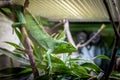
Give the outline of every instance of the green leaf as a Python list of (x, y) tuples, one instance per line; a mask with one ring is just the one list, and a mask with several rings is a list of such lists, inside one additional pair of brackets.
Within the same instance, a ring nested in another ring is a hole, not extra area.
[(8, 8), (2, 8), (2, 10), (8, 13), (12, 13), (10, 9)]
[(64, 75), (65, 74), (70, 74), (71, 73), (69, 67), (65, 66), (67, 65), (56, 63), (52, 62), (52, 72), (58, 74)]
[(47, 69), (47, 63), (40, 61), (42, 62), (36, 62), (36, 66), (39, 71), (42, 71)]
[(3, 48), (0, 48), (0, 53), (2, 53), (13, 59), (25, 64), (29, 64), (29, 61), (21, 56), (17, 56), (15, 53)]
[(90, 59), (82, 58), (70, 58), (69, 61), (72, 62), (79, 62), (83, 63), (90, 62), (94, 62)]
[(54, 54), (51, 54), (51, 61), (55, 63), (64, 64), (65, 66), (65, 64), (59, 57)]
[(99, 68), (100, 67), (93, 63), (84, 63), (80, 65), (82, 66), (96, 71), (101, 71), (101, 69)]
[(59, 40), (64, 41), (66, 37), (65, 35), (65, 31), (62, 31), (57, 38)]
[(22, 71), (26, 69), (25, 68), (15, 67), (10, 67), (12, 68), (8, 68), (2, 69), (1, 68), (0, 73), (8, 75), (6, 74), (17, 74)]
[(21, 48), (22, 48), (22, 47), (12, 42), (6, 42), (8, 41), (4, 42), (16, 48), (16, 49), (19, 48), (17, 49)]
[(67, 53), (71, 54), (72, 52), (76, 51), (76, 49), (71, 43), (62, 41), (59, 41), (59, 43), (55, 48), (54, 53), (53, 51), (54, 54)]
[(46, 50), (34, 43), (32, 44), (35, 45), (31, 48), (33, 48), (33, 54), (35, 59), (39, 61), (42, 61), (43, 59), (43, 55), (45, 51)]
[(28, 68), (26, 68), (18, 73), (19, 74), (21, 74), (32, 73), (32, 69), (27, 67)]
[(60, 35), (58, 34), (54, 34), (54, 37), (53, 35), (51, 36), (55, 39), (58, 39), (56, 38)]
[(23, 39), (22, 35), (18, 29), (16, 28), (15, 27), (15, 31), (17, 35), (17, 36), (22, 43), (23, 43)]
[(112, 71), (111, 76), (117, 77), (120, 78), (120, 72), (114, 71)]
[[(9, 68), (1, 69), (0, 72), (1, 76), (0, 74), (0, 80), (28, 80), (28, 79), (30, 76), (30, 72), (19, 74), (20, 72), (25, 70), (27, 68), (15, 67), (14, 68), (13, 67)], [(29, 78), (29, 80), (30, 80), (30, 79)], [(33, 79), (32, 78), (32, 80), (33, 80)]]
[(43, 25), (46, 26), (53, 26), (54, 24), (54, 22), (48, 21), (46, 21), (48, 20), (44, 18), (37, 16), (39, 17), (36, 17), (38, 22)]
[(35, 80), (50, 80), (50, 75), (45, 74), (47, 75), (43, 75), (36, 78)]
[(84, 67), (77, 64), (72, 64), (71, 68), (71, 72), (75, 75), (81, 78), (85, 78), (88, 77), (89, 74), (88, 74), (86, 69)]
[(93, 60), (99, 58), (109, 60), (111, 59), (107, 56), (103, 55), (97, 55), (99, 56), (95, 56), (93, 59)]

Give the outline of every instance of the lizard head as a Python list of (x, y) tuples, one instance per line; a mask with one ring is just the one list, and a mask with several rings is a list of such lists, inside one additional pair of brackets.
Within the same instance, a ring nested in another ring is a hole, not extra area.
[(59, 42), (55, 48), (54, 54), (55, 53), (71, 53), (75, 51), (76, 51), (76, 49), (71, 43), (67, 42), (66, 42), (62, 41), (64, 42)]

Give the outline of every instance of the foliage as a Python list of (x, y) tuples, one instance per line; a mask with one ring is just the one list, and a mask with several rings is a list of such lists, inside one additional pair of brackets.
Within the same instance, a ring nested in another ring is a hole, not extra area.
[[(67, 56), (66, 61), (61, 60), (56, 54), (52, 54), (50, 55), (51, 57), (52, 67), (53, 65), (52, 71), (50, 74), (48, 71), (48, 67), (47, 62), (48, 60), (46, 58), (45, 53), (46, 55), (46, 50), (43, 48), (34, 43), (33, 43), (32, 47), (33, 51), (33, 56), (35, 60), (36, 64), (36, 66), (39, 72), (39, 76), (36, 80), (42, 79), (43, 80), (47, 80), (51, 79), (56, 80), (61, 80), (67, 78), (68, 80), (71, 79), (75, 79), (90, 78), (90, 73), (92, 69), (96, 74), (93, 76), (96, 76), (102, 71), (97, 65), (92, 62), (92, 60), (98, 58), (109, 59), (107, 58), (106, 57), (102, 55), (100, 56), (96, 56), (95, 58), (91, 59), (91, 61), (86, 59), (80, 58), (70, 58), (68, 54), (68, 58)], [(15, 67), (9, 68), (5, 68), (7, 69), (0, 70), (0, 74), (1, 73), (8, 76), (7, 78), (6, 78), (2, 76), (0, 76), (0, 78), (5, 80), (12, 79), (10, 80), (17, 79), (19, 76), (19, 80), (27, 80), (31, 79), (31, 80), (33, 79), (32, 70), (30, 66), (28, 58), (24, 52), (24, 47), (11, 42), (5, 42), (8, 44), (16, 48), (17, 49), (12, 52), (2, 48), (0, 48), (0, 52), (1, 52), (6, 55), (13, 59), (14, 59), (23, 64), (23, 66), (18, 68), (13, 68)], [(81, 62), (79, 65), (78, 62)], [(61, 36), (60, 34), (59, 36)], [(61, 39), (60, 37), (59, 39)], [(63, 33), (62, 34), (63, 36)], [(16, 70), (17, 69), (19, 70)]]
[[(70, 54), (66, 57), (65, 61), (61, 60), (57, 55), (57, 51), (58, 51), (62, 54), (63, 54), (64, 50), (60, 49), (65, 46), (64, 45), (64, 44), (60, 46), (56, 52), (53, 52), (56, 54), (50, 54), (52, 64), (49, 66), (52, 66), (52, 69), (50, 73), (49, 74), (48, 61), (49, 61), (46, 57), (46, 53), (47, 51), (42, 47), (41, 47), (37, 44), (32, 41), (33, 57), (34, 58), (36, 65), (37, 69), (39, 73), (39, 75), (37, 79), (36, 80), (55, 80), (61, 80), (67, 78), (68, 80), (71, 79), (76, 79), (89, 78), (92, 76), (90, 75), (91, 71), (93, 71), (95, 72), (95, 76), (94, 74), (95, 78), (102, 70), (92, 61), (93, 59), (91, 59), (91, 61), (86, 60), (88, 59), (76, 58), (72, 59), (68, 56), (70, 56)], [(18, 45), (14, 43), (10, 42), (5, 42), (8, 44), (16, 48), (16, 50), (12, 51), (12, 52), (3, 48), (0, 48), (0, 52), (8, 56), (13, 59), (17, 60), (18, 62), (22, 63), (22, 66), (15, 68), (13, 67), (0, 70), (0, 72), (2, 75), (0, 77), (1, 80), (14, 80), (12, 79), (19, 80), (33, 80), (33, 76), (31, 67), (29, 61), (30, 63), (30, 61), (24, 49), (26, 49), (22, 46), (25, 44)], [(63, 32), (60, 34), (58, 34), (54, 35), (53, 40), (55, 39), (64, 41), (65, 37), (65, 33)], [(15, 28), (15, 31), (18, 37), (21, 42), (22, 44), (23, 42), (23, 38), (21, 34), (17, 28)], [(102, 56), (95, 57), (94, 59), (98, 58), (101, 58), (108, 59), (108, 58), (102, 55)], [(66, 52), (70, 53), (69, 52), (70, 48), (65, 48)], [(68, 54), (66, 53), (64, 53), (64, 54)], [(77, 63), (81, 62), (80, 63), (80, 64)]]

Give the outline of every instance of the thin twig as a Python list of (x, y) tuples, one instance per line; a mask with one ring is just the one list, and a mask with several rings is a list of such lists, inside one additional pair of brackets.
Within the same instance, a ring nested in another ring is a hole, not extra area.
[(104, 4), (108, 14), (110, 21), (114, 31), (116, 37), (119, 37), (118, 33), (119, 34), (116, 28), (116, 26), (112, 17), (111, 13), (109, 9), (109, 7), (106, 1), (107, 0), (103, 0)]
[(76, 47), (75, 43), (72, 37), (69, 27), (69, 21), (66, 19), (63, 20), (64, 24), (64, 28), (67, 36), (68, 41), (75, 47)]
[(103, 23), (101, 27), (100, 28), (99, 30), (98, 28), (98, 30), (88, 41), (83, 44), (78, 43), (76, 47), (78, 48), (79, 47), (83, 47), (87, 45), (99, 34), (105, 27), (105, 25)]
[(50, 29), (53, 30), (63, 24), (65, 23), (61, 20), (60, 19), (59, 23), (56, 24)]
[(118, 27), (119, 37), (120, 35), (120, 13), (116, 3), (115, 0), (112, 0), (113, 5), (116, 15), (117, 13), (116, 18), (117, 18), (119, 22)]
[(105, 25), (103, 23), (100, 29), (96, 32), (97, 33), (93, 35), (86, 43), (82, 44), (78, 43), (76, 46), (75, 43), (70, 32), (69, 25), (69, 21), (66, 19), (63, 20), (64, 24), (64, 28), (67, 36), (68, 41), (74, 46), (75, 46), (77, 50), (79, 46), (80, 47), (83, 47), (87, 45), (100, 33), (105, 27)]

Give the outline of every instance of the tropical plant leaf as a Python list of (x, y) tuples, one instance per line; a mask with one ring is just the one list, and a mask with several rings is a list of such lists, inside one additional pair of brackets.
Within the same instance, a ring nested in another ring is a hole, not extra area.
[(8, 8), (1, 8), (2, 10), (8, 13), (12, 13), (10, 9)]
[(33, 55), (34, 59), (35, 59), (39, 61), (42, 61), (43, 59), (43, 54), (45, 53), (45, 49), (44, 49), (36, 44), (34, 43), (33, 42), (34, 47), (33, 45), (33, 53), (34, 57)]
[(21, 71), (17, 74), (21, 75), (19, 74), (23, 75), (21, 74), (26, 74), (30, 73), (28, 74), (32, 73), (32, 69), (27, 67), (28, 68), (23, 68), (25, 69)]
[(76, 62), (83, 63), (90, 62), (94, 62), (90, 59), (82, 58), (70, 58), (69, 61), (72, 62)]
[(45, 71), (47, 68), (47, 64), (48, 63), (44, 62), (39, 61), (41, 62), (36, 62), (36, 66), (39, 71)]
[(19, 30), (16, 28), (15, 27), (15, 31), (17, 36), (22, 43), (23, 43), (23, 37)]
[(99, 56), (95, 56), (93, 59), (93, 60), (99, 58), (109, 60), (111, 59), (107, 56), (103, 55), (97, 55)]
[(29, 64), (29, 61), (21, 56), (19, 56), (19, 57), (14, 54), (14, 52), (12, 52), (6, 49), (2, 48), (0, 48), (0, 53), (2, 53), (13, 59), (18, 61), (19, 62), (23, 63), (24, 64)]
[(66, 37), (65, 35), (65, 31), (62, 31), (57, 37), (58, 40), (64, 41)]
[(117, 77), (120, 78), (120, 72), (114, 71), (112, 71), (111, 76)]
[(71, 69), (71, 71), (72, 73), (80, 78), (84, 78), (88, 77), (88, 73), (86, 69), (84, 67), (77, 64), (72, 64)]
[(51, 54), (51, 61), (55, 63), (64, 64), (65, 66), (65, 64), (59, 57), (54, 54)]
[(61, 75), (59, 74), (63, 75), (66, 74), (70, 74), (71, 72), (70, 73), (71, 69), (70, 71), (69, 67), (67, 67), (67, 66), (63, 64), (55, 63), (53, 61), (52, 66), (53, 71), (52, 69), (53, 73)]
[(54, 22), (48, 21), (44, 18), (42, 17), (36, 17), (37, 21), (41, 24), (45, 26), (53, 26), (54, 24)]
[(54, 39), (58, 39), (57, 38), (59, 35), (59, 33), (55, 33), (57, 34), (53, 34), (52, 36)]
[(46, 75), (48, 74), (41, 76), (40, 76), (35, 79), (36, 80), (50, 80), (50, 75)]
[(100, 67), (93, 63), (86, 63), (88, 62), (81, 64), (81, 66), (94, 70), (99, 72), (100, 71), (102, 70), (99, 68)]
[(5, 75), (12, 74), (17, 74), (22, 71), (26, 69), (25, 68), (15, 67), (11, 67), (9, 68), (1, 69), (0, 72), (2, 74), (7, 74)]
[(17, 49), (18, 48), (19, 49), (20, 48), (21, 50), (22, 47), (12, 42), (6, 42), (8, 41), (4, 42), (16, 48)]
[[(20, 72), (25, 70), (27, 68), (16, 67), (13, 67), (9, 68), (1, 69), (0, 72), (1, 76), (0, 74), (0, 80), (26, 80), (30, 77), (30, 73), (25, 73), (19, 74)], [(33, 80), (33, 79), (32, 78), (32, 80)]]

